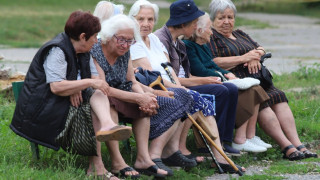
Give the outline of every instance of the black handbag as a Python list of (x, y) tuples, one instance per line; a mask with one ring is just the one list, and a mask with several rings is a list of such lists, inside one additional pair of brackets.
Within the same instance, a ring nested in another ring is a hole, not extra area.
[[(136, 68), (139, 70), (135, 75), (136, 80), (145, 85), (148, 86), (153, 82), (160, 76), (161, 77), (161, 73), (158, 71), (153, 71), (145, 70), (140, 67)], [(156, 86), (155, 85), (154, 89), (161, 89), (160, 87)], [(161, 78), (161, 83), (163, 84), (163, 82)]]
[(261, 65), (261, 70), (257, 71), (259, 72), (255, 74), (251, 74), (248, 72), (248, 68), (246, 68), (246, 72), (249, 76), (257, 79), (260, 80), (260, 87), (261, 85), (264, 89), (268, 89), (268, 88), (273, 85), (272, 78), (273, 80), (273, 77), (269, 70), (267, 68), (263, 63), (266, 58), (270, 58), (271, 57), (271, 53), (266, 53), (266, 54), (262, 56), (260, 61)]

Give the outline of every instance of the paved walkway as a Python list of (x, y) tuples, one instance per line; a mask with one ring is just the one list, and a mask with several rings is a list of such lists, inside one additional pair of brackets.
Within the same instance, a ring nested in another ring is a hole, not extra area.
[[(318, 23), (320, 20), (290, 15), (282, 15), (255, 13), (238, 13), (238, 16), (270, 23), (275, 28), (259, 29), (253, 29), (249, 27), (239, 27), (251, 36), (256, 41), (266, 48), (266, 50), (272, 52), (273, 57), (267, 60), (265, 64), (273, 71), (278, 74), (282, 73), (295, 71), (299, 68), (299, 64), (306, 65), (311, 65), (314, 63), (320, 63), (320, 46), (319, 42), (320, 36), (320, 24)], [(0, 48), (0, 56), (5, 57), (0, 62), (0, 67), (7, 66), (11, 67), (13, 72), (19, 71), (24, 73), (27, 72), (30, 63), (38, 48), (18, 49), (16, 48), (12, 49)], [(160, 4), (165, 7), (169, 4)]]

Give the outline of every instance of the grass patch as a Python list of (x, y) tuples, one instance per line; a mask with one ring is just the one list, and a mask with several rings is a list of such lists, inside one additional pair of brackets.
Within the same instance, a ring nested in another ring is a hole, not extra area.
[[(33, 160), (29, 142), (12, 132), (9, 127), (15, 106), (12, 93), (0, 94), (0, 177), (16, 179), (90, 179), (84, 174), (88, 166), (86, 157), (68, 154), (62, 150), (56, 151), (40, 146), (40, 160)], [(290, 74), (280, 75), (275, 75), (274, 81), (275, 85), (281, 89), (285, 87), (285, 91), (289, 100), (289, 104), (295, 117), (298, 133), (302, 142), (311, 142), (320, 138), (319, 128), (320, 130), (320, 102), (319, 89), (312, 86), (319, 86), (320, 70), (305, 71), (303, 67), (301, 70)], [(265, 141), (272, 144), (274, 146), (266, 152), (257, 154), (249, 153), (237, 158), (233, 157), (234, 162), (245, 167), (253, 166), (270, 167), (261, 174), (249, 176), (245, 175), (238, 179), (283, 179), (283, 177), (277, 176), (277, 174), (296, 173), (302, 174), (307, 173), (320, 172), (319, 168), (315, 163), (320, 162), (320, 159), (307, 159), (300, 162), (291, 162), (282, 159), (281, 151), (274, 141), (258, 128), (257, 134)], [(188, 171), (182, 170), (175, 170), (175, 175), (167, 179), (185, 179), (189, 180), (198, 179), (206, 179), (204, 178), (218, 173), (216, 169), (210, 168), (210, 161), (207, 161)], [(135, 139), (130, 138), (131, 150), (126, 149), (122, 143), (120, 144), (121, 152), (126, 161), (129, 165), (133, 165), (136, 155)], [(111, 170), (110, 163), (110, 159), (107, 148), (103, 145), (102, 150), (104, 164), (108, 170)], [(189, 149), (196, 153), (196, 148), (192, 132), (190, 131), (187, 144)], [(295, 87), (307, 87), (304, 91), (298, 92), (292, 92), (287, 90)], [(319, 79), (311, 84), (305, 85), (306, 81), (310, 81), (313, 79)], [(151, 178), (143, 175), (141, 179), (149, 179)]]
[[(6, 0), (2, 0), (0, 8), (0, 17), (1, 21), (0, 26), (0, 45), (6, 45), (10, 47), (39, 47), (47, 41), (51, 39), (59, 33), (63, 31), (65, 23), (71, 12), (80, 9), (93, 12), (95, 7), (99, 0), (77, 0), (69, 1), (59, 0), (55, 1), (45, 0), (18, 0), (12, 1)], [(248, 20), (241, 18), (237, 18), (237, 24), (242, 26), (247, 25), (253, 28), (264, 28), (269, 27), (269, 25), (258, 21)], [(170, 13), (169, 8), (162, 8), (159, 12), (159, 20), (154, 29), (159, 29), (169, 18)], [(195, 3), (204, 10), (208, 12), (208, 5), (211, 1), (207, 0), (203, 1), (197, 0)], [(128, 13), (132, 5), (124, 4), (126, 8), (124, 13)], [(120, 3), (116, 0), (115, 3)]]

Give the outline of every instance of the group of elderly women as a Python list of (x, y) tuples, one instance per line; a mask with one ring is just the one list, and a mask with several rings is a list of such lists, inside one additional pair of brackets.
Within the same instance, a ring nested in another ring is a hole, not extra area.
[[(178, 0), (170, 5), (170, 18), (164, 26), (153, 33), (154, 26), (158, 19), (158, 6), (146, 0), (137, 0), (130, 9), (128, 16), (122, 14), (125, 7), (104, 1), (98, 3), (94, 12), (94, 16), (87, 12), (77, 11), (71, 14), (65, 26), (65, 31), (44, 45), (35, 56), (30, 66), (10, 127), (17, 134), (31, 141), (57, 150), (61, 147), (68, 151), (89, 156), (89, 167), (86, 174), (111, 179), (117, 179), (113, 174), (123, 177), (137, 178), (144, 174), (162, 178), (174, 175), (170, 166), (193, 167), (205, 160), (202, 156), (196, 157), (187, 149), (186, 140), (192, 123), (186, 114), (206, 122), (206, 126), (217, 147), (232, 155), (239, 155), (240, 151), (263, 152), (272, 147), (255, 135), (257, 121), (266, 134), (273, 138), (281, 148), (285, 159), (294, 160), (318, 156), (304, 147), (298, 137), (293, 116), (284, 93), (272, 85), (266, 88), (256, 85), (240, 91), (233, 83), (221, 82), (221, 78), (230, 80), (246, 77), (258, 72), (261, 66), (259, 59), (266, 51), (241, 30), (234, 30), (236, 8), (230, 0), (212, 0), (210, 7), (210, 15), (198, 9), (192, 0)], [(160, 72), (168, 91), (156, 90), (138, 82), (135, 77), (135, 70), (138, 66), (146, 70)], [(118, 141), (129, 137), (132, 131), (136, 140), (137, 154), (133, 168), (127, 164), (120, 153)], [(217, 160), (224, 172), (231, 173), (236, 172), (217, 149), (210, 145)], [(111, 160), (112, 174), (107, 171), (102, 161), (101, 142), (105, 142), (108, 148)], [(129, 119), (132, 127), (118, 125), (120, 117)], [(167, 72), (160, 64), (169, 62), (173, 65)], [(237, 165), (240, 171), (246, 171), (243, 167)], [(199, 148), (203, 146), (198, 139)], [(216, 98), (212, 103), (212, 96)]]

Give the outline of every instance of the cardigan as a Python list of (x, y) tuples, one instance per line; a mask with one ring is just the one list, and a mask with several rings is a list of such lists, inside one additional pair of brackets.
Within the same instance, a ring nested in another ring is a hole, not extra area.
[(220, 75), (214, 71), (218, 71), (221, 72), (224, 76), (224, 74), (231, 73), (230, 72), (221, 68), (213, 61), (213, 57), (210, 50), (206, 44), (202, 45), (200, 45), (192, 41), (188, 40), (183, 40), (186, 46), (188, 58), (190, 63), (191, 74), (197, 76), (207, 77), (208, 76), (215, 76), (220, 77)]

